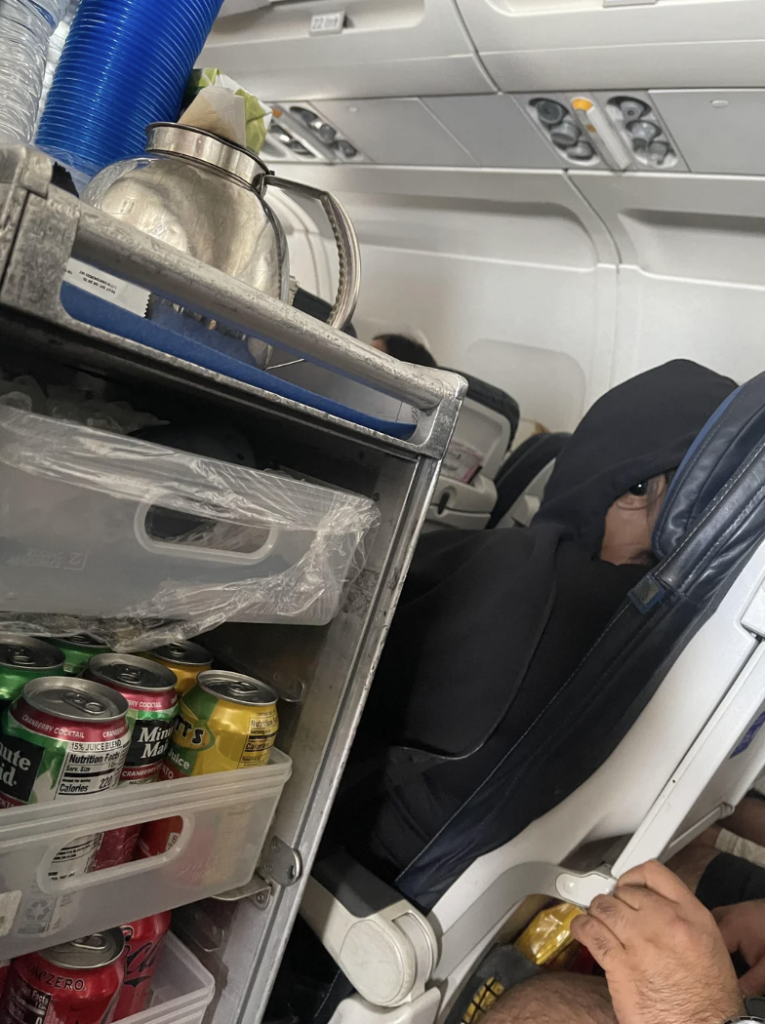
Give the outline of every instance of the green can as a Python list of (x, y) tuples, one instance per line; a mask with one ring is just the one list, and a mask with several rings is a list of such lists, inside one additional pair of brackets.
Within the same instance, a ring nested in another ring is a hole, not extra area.
[(48, 638), (48, 642), (58, 648), (64, 654), (64, 673), (68, 675), (78, 675), (82, 672), (93, 657), (100, 654), (111, 653), (111, 647), (101, 638), (85, 632), (57, 638)]
[(45, 676), (56, 676), (64, 674), (64, 654), (56, 647), (40, 639), (21, 634), (0, 633), (0, 708), (4, 704), (15, 700), (21, 693), (25, 684), (33, 679)]

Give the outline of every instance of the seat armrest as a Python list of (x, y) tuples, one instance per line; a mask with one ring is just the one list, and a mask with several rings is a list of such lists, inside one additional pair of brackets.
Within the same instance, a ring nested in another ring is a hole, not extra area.
[(395, 1007), (416, 998), (423, 993), (437, 962), (438, 948), (435, 933), (425, 917), (398, 893), (343, 852), (318, 863), (308, 881), (301, 906), (301, 914), (359, 994), (371, 1004), (383, 1007)]

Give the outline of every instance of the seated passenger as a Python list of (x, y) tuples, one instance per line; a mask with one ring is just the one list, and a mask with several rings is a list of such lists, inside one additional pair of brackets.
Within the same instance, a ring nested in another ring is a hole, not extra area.
[[(734, 383), (690, 361), (674, 361), (633, 378), (602, 397), (585, 416), (558, 461), (539, 513), (527, 530), (453, 531), (428, 534), (420, 541), (383, 654), (335, 816), (338, 832), (355, 857), (394, 883), (456, 814), (509, 751), (529, 742), (528, 729), (565, 683), (631, 589), (654, 561), (650, 538), (671, 476), (708, 418), (735, 387)], [(576, 772), (549, 785), (539, 782), (530, 770), (528, 799), (504, 808), (495, 846), (507, 841), (576, 788)], [(450, 863), (434, 888), (443, 891), (467, 864)], [(391, 765), (390, 749), (407, 749), (397, 765)], [(542, 751), (545, 737), (534, 738), (534, 752)], [(593, 745), (600, 743), (594, 722)]]
[(371, 343), (372, 347), (391, 356), (397, 360), (416, 365), (434, 368), (438, 365), (428, 347), (424, 337), (414, 338), (401, 334), (392, 333), (376, 336)]

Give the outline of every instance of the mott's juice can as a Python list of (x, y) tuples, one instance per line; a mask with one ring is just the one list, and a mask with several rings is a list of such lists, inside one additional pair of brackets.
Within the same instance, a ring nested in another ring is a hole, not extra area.
[(64, 654), (56, 647), (48, 643), (30, 636), (0, 633), (0, 704), (12, 702), (20, 695), (26, 683), (35, 678), (46, 676), (54, 676), (63, 674), (65, 661)]
[(114, 928), (16, 958), (12, 965), (0, 1006), (0, 1020), (5, 1024), (107, 1024), (115, 1019), (115, 1011), (125, 973), (123, 956), (125, 941), (121, 929)]
[(186, 777), (266, 765), (278, 731), (277, 695), (271, 687), (250, 677), (223, 671), (208, 671), (200, 675), (196, 686), (181, 698), (168, 754), (161, 773), (162, 778)]
[[(175, 688), (176, 678), (168, 668), (142, 657), (112, 653), (98, 655), (90, 659), (83, 676), (109, 687), (124, 697), (128, 704), (127, 720), (131, 731), (131, 741), (125, 765), (121, 774), (120, 785), (132, 785), (156, 781), (169, 745), (178, 699)], [(142, 826), (137, 824), (105, 832), (95, 860), (94, 869), (99, 870), (128, 862), (132, 859)]]
[(147, 652), (143, 656), (157, 662), (171, 670), (177, 679), (176, 688), (179, 694), (185, 694), (196, 684), (199, 674), (211, 668), (213, 657), (203, 646), (190, 641), (172, 642)]
[[(271, 687), (255, 679), (234, 673), (214, 670), (200, 674), (197, 685), (181, 698), (169, 751), (160, 774), (161, 779), (181, 778), (266, 765), (278, 731), (277, 694)], [(148, 857), (166, 852), (178, 840), (182, 826), (182, 818), (174, 817), (149, 823), (142, 830), (139, 842), (139, 856)]]
[(110, 648), (106, 641), (89, 633), (79, 633), (57, 638), (50, 638), (48, 642), (60, 650), (64, 656), (64, 672), (69, 675), (79, 675), (94, 656), (109, 652)]
[[(20, 698), (3, 712), (0, 734), (0, 808), (79, 797), (112, 789), (118, 784), (130, 741), (126, 701), (122, 696), (92, 681), (62, 677), (42, 677), (26, 683)], [(19, 930), (29, 935), (60, 928), (76, 910), (78, 893), (55, 896), (41, 892), (34, 886), (28, 891), (19, 911)], [(85, 874), (101, 841), (100, 833), (79, 837), (57, 852), (47, 876), (54, 882)]]

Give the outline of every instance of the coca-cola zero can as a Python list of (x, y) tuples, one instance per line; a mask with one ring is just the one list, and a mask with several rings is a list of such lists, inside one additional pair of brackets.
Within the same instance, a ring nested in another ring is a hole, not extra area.
[(123, 925), (122, 930), (125, 940), (125, 974), (122, 988), (114, 1017), (115, 1022), (139, 1013), (146, 1007), (161, 946), (170, 926), (172, 913), (166, 911)]
[(120, 928), (115, 928), (19, 957), (13, 961), (0, 1007), (0, 1020), (5, 1024), (105, 1024), (112, 1021), (124, 978), (124, 937)]
[(11, 964), (10, 960), (0, 961), (0, 1000), (2, 999), (2, 995), (6, 984), (7, 978)]

